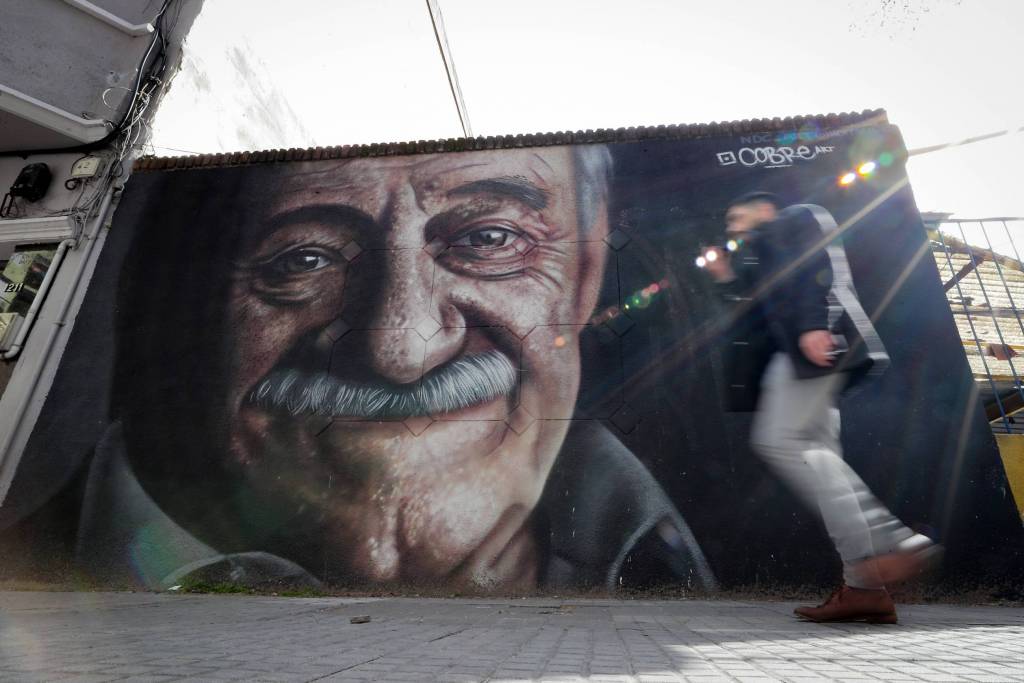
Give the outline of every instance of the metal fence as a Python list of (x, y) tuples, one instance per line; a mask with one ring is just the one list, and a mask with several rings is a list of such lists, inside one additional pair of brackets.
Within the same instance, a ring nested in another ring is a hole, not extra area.
[(1012, 217), (952, 220), (944, 217), (929, 221), (926, 215), (925, 221), (934, 255), (950, 305), (989, 419), (995, 431), (1006, 433), (1024, 433), (1024, 265), (1020, 256), (1024, 251), (1024, 218)]

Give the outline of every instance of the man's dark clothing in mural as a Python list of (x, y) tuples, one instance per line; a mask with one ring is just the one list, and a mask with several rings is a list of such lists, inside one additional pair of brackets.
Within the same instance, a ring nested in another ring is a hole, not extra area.
[[(548, 539), (541, 585), (553, 588), (596, 586), (614, 590), (629, 581), (655, 577), (635, 577), (632, 564), (658, 568), (662, 580), (672, 577), (694, 589), (711, 590), (716, 582), (692, 533), (650, 473), (610, 432), (592, 421), (575, 421), (552, 472), (535, 514)], [(164, 513), (136, 480), (129, 465), (120, 423), (110, 426), (89, 466), (76, 551), (77, 563), (94, 575), (142, 585), (152, 589), (165, 589), (184, 582), (228, 583), (271, 586), (277, 584), (318, 586), (322, 583), (306, 569), (284, 558), (260, 551), (223, 554), (196, 538)]]

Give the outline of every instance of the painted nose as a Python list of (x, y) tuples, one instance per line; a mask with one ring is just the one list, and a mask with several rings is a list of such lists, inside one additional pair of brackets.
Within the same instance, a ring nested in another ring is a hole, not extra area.
[(402, 248), (383, 251), (372, 273), (379, 278), (374, 312), (366, 317), (369, 322), (365, 340), (369, 369), (380, 378), (395, 384), (407, 384), (415, 382), (436, 367), (454, 359), (461, 347), (465, 329), (459, 322), (462, 316), (445, 303), (446, 297), (434, 281), (435, 263), (431, 255), (422, 249)]
[(368, 327), (365, 339), (367, 359), (373, 373), (392, 383), (405, 384), (417, 381), (423, 373), (423, 363), (427, 345), (426, 338), (436, 325), (432, 323), (430, 305), (433, 264), (427, 253), (414, 249), (394, 249), (378, 252), (379, 257), (366, 274), (370, 290), (377, 289), (373, 298), (375, 309), (367, 318)]

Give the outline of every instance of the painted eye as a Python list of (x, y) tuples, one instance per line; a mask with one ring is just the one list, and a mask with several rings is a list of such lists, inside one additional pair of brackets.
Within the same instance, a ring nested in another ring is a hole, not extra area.
[(287, 276), (301, 274), (316, 271), (327, 267), (333, 264), (334, 260), (323, 251), (311, 249), (298, 249), (279, 255), (268, 264), (270, 272), (278, 276)]
[(475, 249), (486, 250), (498, 249), (510, 245), (520, 234), (510, 229), (497, 227), (485, 227), (468, 232), (454, 242), (451, 246), (464, 247), (470, 247)]

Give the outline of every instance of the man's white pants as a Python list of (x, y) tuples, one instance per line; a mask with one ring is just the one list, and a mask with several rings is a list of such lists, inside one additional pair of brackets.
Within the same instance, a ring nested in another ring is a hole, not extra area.
[(854, 569), (862, 559), (892, 551), (896, 545), (913, 536), (913, 532), (891, 514), (843, 459), (840, 438), (840, 417), (837, 405), (838, 394), (845, 379), (841, 372), (810, 379), (797, 379), (791, 358), (786, 354), (777, 352), (770, 362), (762, 381), (761, 392), (752, 430), (752, 446), (771, 470), (785, 482), (811, 510), (819, 514), (842, 560), (844, 580), (852, 587), (867, 588), (882, 587), (876, 576), (866, 576)]

